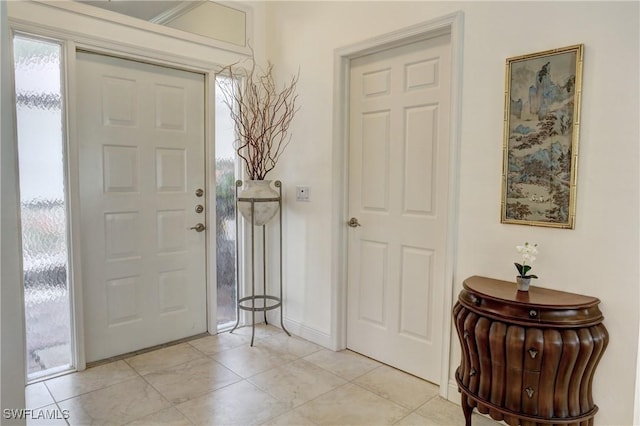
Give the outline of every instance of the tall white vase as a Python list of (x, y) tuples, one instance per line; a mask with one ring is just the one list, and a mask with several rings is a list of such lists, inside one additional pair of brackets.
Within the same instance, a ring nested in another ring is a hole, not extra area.
[(244, 218), (251, 223), (251, 202), (246, 199), (254, 199), (254, 209), (255, 217), (254, 224), (260, 226), (264, 225), (272, 219), (279, 210), (279, 201), (259, 201), (259, 200), (271, 198), (278, 198), (280, 193), (271, 187), (271, 180), (248, 180), (244, 182), (244, 188), (238, 194), (238, 208)]

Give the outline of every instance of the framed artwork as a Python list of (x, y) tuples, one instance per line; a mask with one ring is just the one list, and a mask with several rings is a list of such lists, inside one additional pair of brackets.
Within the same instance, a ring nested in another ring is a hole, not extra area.
[(573, 229), (575, 220), (576, 187), (583, 53), (583, 44), (506, 59), (506, 80), (503, 155), (502, 198), (501, 223), (532, 225)]

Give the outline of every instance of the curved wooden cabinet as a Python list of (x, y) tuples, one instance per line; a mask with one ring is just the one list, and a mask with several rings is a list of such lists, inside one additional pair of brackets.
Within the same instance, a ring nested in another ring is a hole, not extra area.
[(537, 425), (548, 424), (593, 425), (593, 419), (598, 409), (592, 398), (592, 380), (598, 363), (608, 343), (608, 334), (602, 322), (603, 317), (598, 307), (600, 301), (596, 298), (531, 286), (528, 292), (517, 292), (515, 283), (474, 276), (464, 281), (462, 290), (453, 311), (453, 317), (462, 348), (462, 358), (456, 376), (467, 426), (471, 425), (471, 413), (474, 408), (496, 420), (503, 420), (510, 425)]

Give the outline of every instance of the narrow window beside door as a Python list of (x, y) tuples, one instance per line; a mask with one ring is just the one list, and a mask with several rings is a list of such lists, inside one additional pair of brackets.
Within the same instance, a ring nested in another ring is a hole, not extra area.
[(63, 104), (61, 69), (62, 48), (60, 44), (22, 36), (14, 36), (14, 52), (17, 134), (18, 138), (22, 241), (28, 379), (32, 380), (73, 368), (69, 274), (68, 220), (66, 194)]
[[(238, 166), (237, 156), (234, 146), (235, 136), (233, 123), (228, 107), (224, 101), (224, 96), (220, 90), (216, 90), (215, 105), (215, 146), (216, 168), (216, 236), (217, 306), (217, 329), (221, 331), (234, 325), (236, 321), (236, 302), (237, 298), (236, 267), (235, 203), (235, 184), (238, 174)], [(232, 84), (231, 78), (222, 76), (217, 76), (216, 86), (223, 84)]]

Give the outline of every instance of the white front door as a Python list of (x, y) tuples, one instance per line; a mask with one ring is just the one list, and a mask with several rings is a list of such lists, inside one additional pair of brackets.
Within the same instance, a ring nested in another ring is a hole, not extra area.
[(348, 250), (348, 306), (347, 347), (356, 351), (435, 383), (440, 382), (445, 259), (447, 247), (449, 150), (450, 36), (446, 35), (364, 56), (351, 61), (350, 86), (349, 216), (357, 219), (360, 225), (349, 229)]
[(205, 232), (188, 229), (198, 223), (206, 224), (204, 212), (196, 212), (196, 205), (205, 206), (204, 97), (204, 75), (100, 55), (78, 52), (77, 57), (77, 120), (78, 124), (83, 296), (86, 358), (89, 362), (201, 333), (206, 331), (206, 299)]

